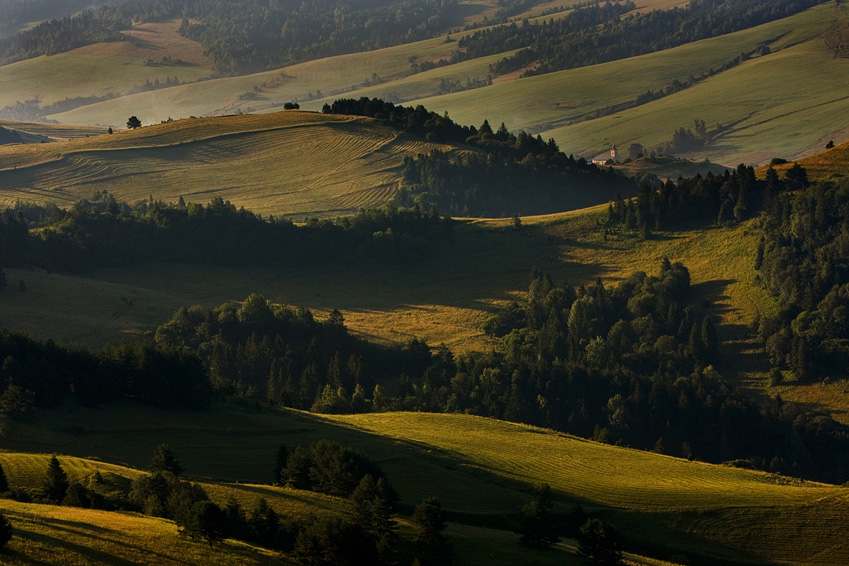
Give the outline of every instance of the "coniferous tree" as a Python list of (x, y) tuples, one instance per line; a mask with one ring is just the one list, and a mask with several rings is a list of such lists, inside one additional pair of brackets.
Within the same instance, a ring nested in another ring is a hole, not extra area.
[(193, 538), (202, 540), (206, 542), (212, 547), (214, 543), (222, 541), (227, 534), (227, 517), (224, 511), (216, 505), (210, 501), (199, 501), (192, 506), (186, 525), (183, 527), (182, 532)]
[(92, 501), (89, 492), (85, 487), (78, 483), (74, 483), (69, 486), (61, 503), (64, 506), (86, 508), (92, 507)]
[(597, 519), (590, 519), (581, 527), (578, 539), (579, 543), (578, 554), (589, 558), (594, 565), (601, 566), (618, 566), (621, 562), (622, 555), (619, 546), (618, 535), (614, 530)]
[(2, 551), (11, 539), (13, 535), (13, 529), (11, 524), (7, 518), (4, 515), (0, 514), (0, 551)]
[(350, 497), (354, 512), (355, 522), (367, 532), (373, 536), (376, 542), (376, 547), (382, 562), (387, 563), (393, 562), (394, 552), (394, 543), (397, 537), (395, 532), (397, 528), (395, 518), (398, 497), (396, 493), (384, 478), (375, 479), (371, 474), (365, 476)]
[(450, 546), (443, 532), (446, 526), (444, 515), (440, 501), (434, 497), (428, 497), (415, 507), (412, 519), (417, 528), (416, 543), (421, 553), (419, 557), (420, 561), (423, 565), (430, 565), (447, 564), (450, 554)]
[(535, 548), (549, 548), (558, 542), (557, 527), (552, 511), (553, 503), (551, 489), (548, 484), (539, 484), (534, 487), (536, 499), (522, 506), (522, 524), (519, 530), (520, 542), (524, 545)]
[(148, 468), (152, 472), (169, 472), (178, 477), (183, 471), (180, 461), (176, 457), (168, 444), (163, 443), (158, 445), (150, 462)]
[(278, 485), (284, 485), (286, 482), (286, 470), (289, 453), (288, 449), (285, 445), (281, 444), (278, 448), (275, 461), (275, 465), (273, 474), (274, 482)]
[(264, 498), (260, 498), (257, 502), (248, 519), (248, 524), (253, 540), (262, 545), (271, 548), (276, 548), (280, 521), (277, 514), (268, 504)]
[(0, 464), (0, 494), (5, 493), (9, 491), (9, 486), (8, 479), (2, 464)]
[(711, 316), (706, 316), (703, 321), (701, 329), (701, 336), (702, 344), (705, 360), (709, 363), (714, 365), (718, 363), (719, 359), (719, 342), (716, 329)]
[(69, 487), (68, 477), (55, 454), (51, 458), (48, 465), (47, 471), (42, 483), (41, 492), (44, 498), (55, 503), (60, 503), (65, 497)]

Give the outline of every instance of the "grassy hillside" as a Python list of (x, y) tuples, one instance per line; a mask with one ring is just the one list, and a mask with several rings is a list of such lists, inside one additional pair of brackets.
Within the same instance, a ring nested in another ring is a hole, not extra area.
[[(381, 464), (407, 505), (435, 493), (459, 521), (504, 523), (528, 497), (529, 484), (536, 481), (550, 482), (564, 505), (576, 498), (627, 532), (632, 548), (666, 547), (668, 552), (739, 563), (843, 564), (849, 556), (841, 543), (848, 499), (842, 488), (775, 477), (768, 474), (699, 463), (579, 440), (544, 430), (471, 416), (394, 413), (325, 418), (289, 411), (266, 410), (248, 411), (228, 406), (215, 406), (214, 411), (192, 414), (150, 410), (131, 405), (104, 407), (93, 412), (77, 408), (59, 413), (44, 412), (31, 424), (12, 425), (2, 443), (9, 449), (41, 450), (58, 445), (71, 454), (93, 454), (142, 467), (156, 443), (168, 440), (191, 473), (229, 479), (264, 481), (278, 443), (290, 446), (329, 436), (362, 450)], [(13, 483), (27, 474), (19, 474), (15, 455), (0, 455)], [(274, 498), (273, 488), (262, 488)]]
[(104, 189), (131, 203), (150, 197), (174, 203), (182, 195), (187, 201), (206, 202), (217, 196), (260, 213), (292, 216), (349, 214), (363, 207), (380, 206), (393, 196), (404, 156), (428, 152), (441, 146), (410, 138), (365, 119), (298, 112), (287, 112), (264, 116), (247, 116), (189, 120), (62, 143), (0, 147), (4, 167), (0, 172), (0, 201), (10, 204), (16, 201), (71, 203)]
[[(178, 35), (176, 31), (179, 26), (178, 22), (140, 24), (125, 33), (136, 40), (87, 46), (64, 53), (39, 57), (0, 67), (0, 83), (4, 84), (0, 97), (0, 108), (37, 98), (43, 106), (70, 98), (126, 94), (131, 89), (146, 82), (176, 77), (182, 82), (193, 82), (210, 75), (209, 63), (203, 55), (200, 45)], [(160, 63), (163, 57), (183, 60), (185, 65), (145, 65), (148, 58)], [(98, 121), (85, 121), (92, 124)], [(124, 123), (120, 121), (111, 125)]]
[[(703, 154), (713, 161), (759, 161), (775, 155), (791, 156), (818, 149), (820, 137), (840, 138), (840, 130), (847, 125), (834, 117), (844, 115), (842, 90), (834, 86), (845, 82), (847, 60), (835, 58), (821, 38), (834, 18), (846, 18), (831, 2), (795, 16), (725, 36), (704, 40), (665, 51), (595, 66), (521, 79), (475, 90), (416, 101), (439, 112), (446, 111), (460, 123), (480, 123), (484, 118), (504, 120), (510, 128), (529, 128), (555, 138), (564, 150), (591, 157), (614, 143), (622, 147), (634, 142), (650, 146), (670, 140), (676, 127), (692, 127), (694, 118), (702, 118), (710, 125), (735, 123), (733, 132)], [(635, 99), (637, 95), (716, 68), (765, 42), (769, 44), (772, 54), (754, 59), (681, 92), (639, 107), (601, 118), (576, 123), (597, 110)]]
[[(86, 558), (85, 564), (122, 565), (127, 557), (132, 557), (134, 564), (266, 564), (273, 557), (286, 563), (286, 559), (274, 553), (230, 539), (215, 547), (212, 562), (209, 547), (180, 537), (176, 526), (170, 521), (142, 516), (132, 513), (112, 513), (46, 505), (23, 504), (0, 499), (0, 511), (13, 522), (16, 536), (6, 555), (14, 564), (32, 564), (49, 555), (67, 565)], [(538, 565), (585, 564), (576, 555), (576, 541), (567, 540), (548, 551), (528, 549), (517, 544), (517, 535), (510, 531), (458, 523), (448, 526), (447, 534), (454, 547), (453, 554), (455, 562), (467, 564), (513, 565), (530, 561)], [(349, 504), (343, 499), (311, 492), (259, 484), (199, 482), (212, 500), (223, 506), (232, 496), (245, 509), (251, 510), (259, 498), (264, 498), (278, 514), (306, 519), (313, 516), (330, 515), (349, 517)], [(111, 484), (123, 482), (123, 490), (140, 474), (136, 469), (62, 455), (58, 459), (73, 481), (85, 481), (97, 470)], [(0, 459), (13, 485), (37, 488), (47, 467), (48, 455), (21, 453), (3, 453)], [(668, 563), (628, 553), (628, 564), (661, 566)], [(402, 515), (399, 519), (400, 532), (407, 537), (412, 536), (413, 528), (408, 517)]]
[[(304, 107), (319, 109), (325, 101), (345, 96), (379, 95), (396, 100), (418, 99), (436, 94), (439, 82), (444, 78), (464, 81), (484, 77), (490, 63), (502, 57), (498, 55), (449, 66), (410, 76), (410, 61), (424, 62), (448, 59), (457, 47), (456, 41), (446, 42), (447, 35), (412, 43), (368, 52), (325, 58), (254, 75), (219, 79), (128, 96), (48, 116), (63, 123), (91, 123), (120, 126), (133, 113), (148, 121), (156, 121), (193, 115), (212, 115), (235, 112), (238, 108), (245, 112), (269, 111), (288, 101), (299, 100)], [(479, 2), (461, 2), (461, 10), (467, 10), (466, 23), (483, 23), (483, 17), (493, 17), (498, 7), (497, 3), (488, 0)], [(571, 6), (574, 0), (544, 2), (515, 17), (535, 19), (545, 10)], [(668, 8), (681, 3), (677, 0), (647, 0), (639, 3), (641, 9)], [(455, 40), (464, 33), (456, 30), (449, 35)], [(565, 12), (559, 12), (545, 17), (563, 17)]]
[[(5, 326), (23, 328), (39, 336), (94, 345), (151, 330), (166, 321), (178, 306), (193, 304), (216, 306), (227, 300), (242, 299), (255, 290), (272, 300), (311, 308), (323, 313), (339, 307), (349, 328), (376, 341), (402, 342), (420, 336), (432, 344), (444, 342), (457, 351), (484, 350), (492, 346), (480, 328), (493, 309), (519, 297), (527, 290), (529, 271), (535, 266), (550, 271), (557, 281), (593, 282), (598, 276), (611, 283), (638, 270), (655, 273), (663, 257), (684, 261), (691, 271), (698, 299), (710, 298), (712, 312), (724, 319), (723, 337), (732, 339), (732, 350), (745, 349), (746, 327), (758, 312), (771, 312), (774, 304), (756, 282), (750, 269), (759, 235), (748, 224), (732, 228), (708, 228), (666, 235), (649, 241), (628, 237), (604, 241), (595, 221), (606, 217), (606, 206), (549, 216), (523, 218), (523, 231), (509, 230), (509, 220), (473, 220), (456, 226), (454, 238), (430, 258), (419, 263), (392, 265), (359, 264), (318, 266), (307, 268), (275, 267), (238, 269), (158, 264), (97, 271), (82, 277), (22, 269), (6, 269), (11, 286), (3, 295), (4, 308), (0, 321)], [(14, 282), (25, 279), (27, 292), (14, 292)]]
[[(805, 168), (808, 174), (808, 178), (812, 180), (824, 180), (841, 178), (849, 173), (849, 142), (837, 145), (830, 149), (826, 149), (814, 155), (800, 159), (795, 161)], [(785, 164), (775, 166), (776, 171), (783, 171), (792, 167), (794, 160)], [(762, 175), (765, 172), (766, 168), (764, 167), (757, 172)]]
[(13, 566), (32, 566), (42, 564), (53, 564), (97, 566), (124, 566), (128, 565), (173, 566), (189, 564), (206, 564), (218, 566), (265, 565), (282, 564), (272, 552), (234, 541), (227, 541), (216, 548), (178, 536), (178, 529), (171, 521), (135, 515), (52, 506), (25, 504), (0, 499), (0, 510), (12, 523), (16, 533), (2, 556), (2, 564)]

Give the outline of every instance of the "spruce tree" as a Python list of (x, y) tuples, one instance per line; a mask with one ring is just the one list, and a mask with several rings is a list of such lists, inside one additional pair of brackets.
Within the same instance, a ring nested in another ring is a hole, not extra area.
[(0, 463), (0, 494), (5, 493), (9, 491), (9, 486), (7, 477), (4, 469)]
[(176, 477), (182, 473), (183, 469), (180, 463), (168, 445), (169, 444), (162, 443), (155, 449), (154, 454), (149, 464), (148, 471), (155, 472), (172, 472)]
[(58, 503), (62, 502), (66, 495), (69, 485), (67, 474), (63, 469), (55, 455), (51, 457), (46, 474), (43, 480), (41, 491), (44, 498), (52, 502)]

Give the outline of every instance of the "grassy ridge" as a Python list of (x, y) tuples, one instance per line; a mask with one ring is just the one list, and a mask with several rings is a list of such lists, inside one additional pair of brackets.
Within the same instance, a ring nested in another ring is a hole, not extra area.
[(261, 214), (334, 216), (353, 213), (360, 208), (383, 205), (395, 193), (402, 157), (441, 148), (449, 151), (453, 148), (412, 139), (365, 119), (328, 116), (302, 112), (286, 112), (273, 115), (199, 119), (157, 125), (137, 130), (62, 143), (0, 147), (4, 168), (0, 172), (0, 201), (11, 204), (17, 201), (71, 203), (106, 188), (120, 199), (135, 203), (150, 196), (173, 203), (182, 195), (187, 201), (207, 202), (217, 195)]
[[(466, 77), (474, 79), (484, 77), (489, 64), (502, 57), (498, 55), (447, 67), (408, 77), (411, 57), (419, 62), (447, 60), (457, 48), (456, 42), (446, 42), (446, 35), (417, 42), (368, 52), (338, 56), (299, 64), (272, 71), (242, 77), (224, 78), (124, 97), (49, 116), (63, 123), (90, 123), (120, 125), (133, 113), (147, 122), (196, 115), (213, 115), (241, 110), (247, 112), (268, 111), (288, 101), (299, 100), (305, 108), (318, 109), (325, 102), (309, 101), (320, 92), (326, 99), (377, 94), (398, 96), (407, 99), (434, 95), (441, 78), (450, 78), (465, 81)], [(469, 12), (465, 23), (482, 23), (482, 16), (494, 16), (498, 4), (487, 2), (461, 2), (461, 9)], [(572, 6), (574, 0), (544, 2), (516, 17), (537, 18), (546, 9)], [(641, 9), (658, 8), (664, 9), (680, 4), (680, 0), (648, 0), (640, 3)], [(565, 11), (545, 16), (546, 19), (563, 17)], [(454, 40), (464, 34), (460, 32), (450, 34)], [(379, 87), (373, 84), (374, 74), (378, 77)]]
[[(800, 165), (805, 168), (808, 174), (808, 178), (812, 180), (821, 180), (838, 179), (846, 175), (849, 170), (849, 141), (831, 149), (825, 150), (817, 154), (797, 160)], [(776, 171), (784, 171), (792, 167), (792, 161), (786, 164), (774, 166)], [(766, 168), (761, 168), (758, 172), (759, 175), (764, 175)]]
[[(652, 146), (670, 139), (675, 128), (691, 125), (695, 118), (705, 119), (710, 126), (749, 117), (750, 129), (720, 144), (709, 156), (716, 161), (755, 153), (754, 148), (783, 153), (808, 151), (816, 140), (808, 132), (819, 128), (821, 136), (835, 129), (834, 117), (840, 115), (841, 104), (829, 102), (842, 96), (833, 86), (844, 82), (846, 60), (835, 59), (820, 37), (835, 16), (833, 5), (827, 4), (797, 15), (732, 34), (688, 44), (677, 48), (614, 62), (512, 81), (466, 92), (419, 100), (424, 105), (439, 112), (446, 111), (460, 123), (480, 123), (484, 118), (503, 120), (512, 128), (529, 128), (555, 138), (566, 151), (591, 156), (615, 143), (624, 148), (633, 141)], [(768, 40), (773, 54), (760, 57), (684, 91), (628, 111), (572, 125), (565, 125), (598, 109), (629, 101), (649, 89), (654, 90), (718, 67)], [(808, 123), (801, 138), (791, 135), (804, 119)], [(789, 112), (801, 112), (799, 120), (776, 117)], [(772, 150), (764, 146), (779, 142), (785, 144)], [(818, 71), (811, 75), (811, 64)]]
[[(153, 445), (168, 440), (190, 471), (221, 478), (261, 481), (267, 478), (277, 444), (283, 442), (290, 446), (328, 436), (362, 450), (382, 465), (407, 505), (436, 493), (448, 509), (466, 520), (503, 521), (529, 498), (528, 485), (536, 481), (548, 481), (566, 502), (577, 497), (590, 509), (625, 529), (632, 541), (665, 546), (672, 552), (702, 554), (724, 561), (762, 563), (775, 560), (790, 564), (842, 564), (849, 558), (840, 543), (849, 499), (842, 488), (778, 478), (762, 473), (704, 464), (585, 441), (531, 427), (470, 416), (393, 413), (325, 418), (289, 411), (249, 411), (221, 405), (205, 413), (185, 414), (121, 405), (91, 411), (78, 409), (61, 413), (42, 413), (39, 422), (8, 429), (3, 445), (12, 449), (42, 450), (49, 442), (75, 454), (94, 453), (143, 466)], [(291, 491), (247, 486), (222, 486), (222, 490), (241, 489), (274, 497), (300, 497)], [(13, 483), (16, 479), (15, 455), (0, 455)]]
[[(0, 84), (5, 85), (0, 94), (0, 107), (38, 98), (43, 106), (69, 98), (122, 94), (134, 86), (176, 76), (182, 82), (193, 82), (210, 76), (209, 65), (199, 45), (178, 35), (179, 21), (155, 24), (142, 24), (125, 33), (138, 39), (138, 47), (129, 41), (89, 46), (63, 53), (39, 57), (0, 67)], [(161, 60), (165, 55), (191, 64), (175, 66), (148, 66), (143, 63), (147, 59)], [(110, 125), (123, 124), (129, 114), (121, 120)], [(85, 123), (98, 123), (97, 119)]]

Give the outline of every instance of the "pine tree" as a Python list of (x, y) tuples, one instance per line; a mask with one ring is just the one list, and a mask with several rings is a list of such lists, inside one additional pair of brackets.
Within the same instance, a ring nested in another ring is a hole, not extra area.
[(59, 503), (65, 498), (69, 486), (68, 477), (57, 458), (54, 454), (49, 462), (47, 471), (42, 483), (41, 491), (44, 498), (52, 502)]
[(173, 452), (167, 444), (163, 443), (156, 447), (148, 468), (152, 472), (170, 472), (177, 476), (181, 474), (183, 469), (179, 461), (176, 457)]

